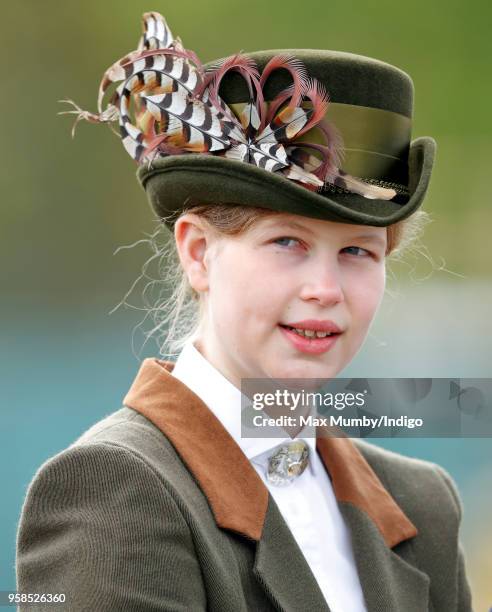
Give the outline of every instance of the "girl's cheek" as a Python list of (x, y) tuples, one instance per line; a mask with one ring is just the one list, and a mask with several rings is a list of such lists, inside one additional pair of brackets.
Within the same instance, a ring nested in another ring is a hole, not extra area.
[(371, 319), (374, 315), (377, 310), (379, 305), (382, 292), (373, 290), (369, 291), (361, 292), (359, 300), (361, 311), (364, 313), (365, 317)]
[(372, 319), (379, 306), (384, 293), (384, 283), (378, 278), (370, 277), (365, 278), (362, 283), (360, 278), (347, 289), (346, 293), (351, 310), (357, 312), (359, 317), (366, 320)]
[(366, 308), (369, 312), (376, 310), (383, 295), (384, 291), (384, 285), (379, 282), (379, 279), (368, 279), (365, 289), (361, 292), (365, 299), (364, 300)]

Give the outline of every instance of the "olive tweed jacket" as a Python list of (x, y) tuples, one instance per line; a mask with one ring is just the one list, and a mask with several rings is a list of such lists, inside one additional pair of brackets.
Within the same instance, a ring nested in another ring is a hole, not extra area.
[[(266, 486), (224, 427), (196, 394), (170, 374), (174, 363), (152, 358), (144, 359), (121, 408), (94, 425), (73, 444), (41, 465), (29, 486), (21, 514), (17, 537), (17, 591), (33, 593), (66, 593), (66, 602), (57, 608), (46, 604), (31, 605), (25, 610), (112, 611), (235, 612), (280, 610), (285, 612), (329, 610), (313, 574)], [(473, 609), (459, 536), (462, 507), (456, 486), (448, 474), (436, 464), (396, 454), (357, 439), (318, 437), (317, 449), (330, 477), (340, 509), (351, 533), (354, 552), (368, 612), (467, 612)]]

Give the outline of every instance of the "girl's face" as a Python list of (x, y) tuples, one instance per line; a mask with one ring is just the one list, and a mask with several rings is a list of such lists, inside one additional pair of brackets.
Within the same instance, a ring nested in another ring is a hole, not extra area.
[[(363, 343), (383, 296), (385, 283), (386, 228), (324, 221), (291, 214), (284, 214), (259, 220), (251, 229), (238, 237), (213, 237), (204, 225), (195, 224), (197, 217), (188, 213), (177, 222), (175, 233), (180, 257), (192, 286), (201, 293), (204, 300), (204, 316), (194, 344), (227, 379), (240, 388), (241, 378), (333, 378), (351, 361)], [(287, 330), (284, 326), (303, 326), (317, 331), (333, 323), (341, 332), (334, 336), (312, 339)]]

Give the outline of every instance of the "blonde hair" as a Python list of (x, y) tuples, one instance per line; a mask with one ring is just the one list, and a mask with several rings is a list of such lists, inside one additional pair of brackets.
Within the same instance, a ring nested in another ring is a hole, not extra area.
[[(147, 314), (138, 327), (150, 316), (154, 323), (153, 328), (145, 333), (146, 338), (155, 337), (159, 347), (159, 354), (166, 359), (173, 358), (178, 355), (186, 341), (196, 333), (202, 316), (202, 301), (199, 295), (190, 285), (180, 262), (174, 238), (166, 229), (164, 239), (161, 244), (164, 225), (159, 219), (157, 230), (145, 242), (149, 242), (154, 253), (142, 268), (142, 276), (149, 280), (143, 292), (143, 297)], [(225, 204), (201, 204), (186, 208), (181, 214), (194, 213), (204, 220), (213, 229), (221, 235), (228, 236), (237, 236), (248, 231), (259, 219), (283, 213), (264, 208)], [(417, 241), (430, 217), (424, 210), (418, 210), (409, 217), (387, 227), (387, 246), (385, 257), (399, 259), (406, 250)], [(162, 288), (154, 302), (148, 300), (147, 290), (153, 291), (158, 284)], [(148, 267), (155, 261), (158, 267), (157, 278), (153, 279), (148, 275)]]

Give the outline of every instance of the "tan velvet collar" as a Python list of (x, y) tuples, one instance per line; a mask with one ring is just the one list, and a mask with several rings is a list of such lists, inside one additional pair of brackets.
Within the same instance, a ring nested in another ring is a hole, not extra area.
[[(138, 373), (122, 403), (139, 412), (156, 425), (167, 437), (198, 482), (210, 505), (217, 523), (220, 527), (230, 529), (258, 541), (261, 536), (268, 503), (268, 489), (237, 444), (216, 417), (199, 397), (181, 381), (171, 375), (175, 362), (146, 357), (141, 365)], [(317, 437), (317, 450), (331, 478), (334, 492), (339, 502), (350, 502), (365, 512), (375, 524), (389, 547), (416, 535), (417, 529), (396, 503), (350, 438)]]

